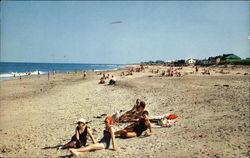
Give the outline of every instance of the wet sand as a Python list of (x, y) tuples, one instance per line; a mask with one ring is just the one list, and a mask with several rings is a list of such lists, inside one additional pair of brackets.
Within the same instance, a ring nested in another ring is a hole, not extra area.
[[(116, 140), (118, 147), (118, 151), (106, 150), (85, 153), (80, 157), (141, 157), (154, 157), (158, 158), (169, 157), (221, 157), (231, 158), (248, 157), (249, 153), (249, 66), (218, 66), (210, 67), (210, 75), (201, 75), (202, 67), (197, 74), (192, 67), (184, 67), (180, 72), (185, 75), (181, 77), (160, 77), (161, 71), (167, 68), (163, 66), (150, 66), (143, 72), (136, 72), (131, 76), (120, 76), (121, 72), (126, 70), (109, 71), (105, 72), (115, 76), (117, 80), (117, 84), (113, 86), (108, 86), (105, 84), (98, 84), (101, 75), (98, 75), (94, 72), (88, 72), (87, 77), (83, 80), (83, 73), (58, 74), (51, 76), (49, 82), (46, 75), (39, 78), (35, 77), (2, 81), (0, 85), (1, 100), (0, 121), (0, 157), (55, 157), (69, 155), (68, 150), (62, 150), (58, 151), (54, 147), (68, 142), (74, 133), (75, 126), (74, 122), (79, 118), (83, 117), (88, 121), (93, 121), (87, 125), (91, 127), (96, 141), (102, 137), (102, 131), (104, 127), (103, 119), (95, 117), (104, 114), (111, 115), (121, 110), (125, 111), (131, 109), (134, 104), (136, 99), (139, 98), (146, 102), (147, 106), (150, 111), (150, 115), (160, 115), (168, 113), (178, 114), (177, 124), (169, 128), (154, 128), (152, 136), (143, 138), (121, 139), (117, 138)], [(122, 129), (127, 124), (118, 124), (114, 126), (115, 130)], [(151, 69), (155, 70), (159, 69), (159, 73), (152, 73)], [(220, 73), (222, 69), (224, 73)]]

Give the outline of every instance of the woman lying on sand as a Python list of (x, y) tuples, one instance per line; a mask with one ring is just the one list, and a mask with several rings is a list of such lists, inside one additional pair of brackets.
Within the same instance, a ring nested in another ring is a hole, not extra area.
[(75, 130), (75, 135), (73, 136), (72, 137), (70, 142), (66, 144), (59, 147), (58, 149), (75, 148), (79, 148), (86, 145), (87, 139), (87, 133), (90, 136), (94, 144), (95, 142), (94, 138), (92, 134), (92, 133), (86, 124), (86, 123), (85, 119), (82, 118), (80, 119), (76, 122), (78, 125)]
[(83, 152), (87, 152), (91, 151), (96, 150), (108, 149), (110, 146), (110, 140), (112, 140), (113, 151), (117, 149), (115, 141), (115, 137), (113, 129), (113, 127), (112, 127), (114, 123), (112, 117), (106, 117), (105, 121), (105, 130), (103, 132), (103, 137), (98, 143), (94, 144), (90, 144), (89, 146), (76, 149), (69, 149), (72, 155), (78, 155), (82, 153)]
[(148, 112), (146, 111), (145, 110), (142, 114), (141, 118), (136, 122), (126, 127), (125, 129), (121, 130), (115, 132), (115, 135), (121, 135), (122, 137), (129, 138), (136, 137), (137, 135), (137, 137), (141, 136), (142, 133), (148, 129), (149, 129), (149, 132), (147, 132), (144, 134), (148, 136), (152, 134), (152, 131), (151, 124), (148, 118)]
[(147, 107), (146, 109), (146, 105), (145, 102), (138, 99), (136, 101), (136, 105), (129, 111), (124, 114), (119, 118), (119, 122), (124, 122), (126, 119), (126, 121), (130, 121), (134, 119), (139, 119), (142, 115), (142, 114), (145, 110), (148, 114), (149, 113)]

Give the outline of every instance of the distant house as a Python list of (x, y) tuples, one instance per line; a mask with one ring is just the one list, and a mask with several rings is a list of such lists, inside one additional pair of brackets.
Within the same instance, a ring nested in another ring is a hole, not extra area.
[(206, 59), (202, 59), (204, 60), (197, 60), (195, 64), (196, 65), (201, 65), (206, 66), (204, 65), (209, 65), (209, 61)]
[(221, 61), (222, 57), (223, 56), (218, 56), (214, 57), (209, 57), (208, 60), (209, 64), (217, 64)]
[(189, 64), (194, 64), (198, 61), (196, 60), (191, 58), (191, 59), (186, 60), (186, 63)]
[(185, 60), (178, 60), (174, 62), (174, 66), (182, 66), (186, 65)]
[(234, 54), (223, 54), (221, 57), (221, 55), (213, 57), (210, 57), (208, 58), (209, 64), (218, 64), (222, 61), (234, 59), (241, 59), (241, 58)]

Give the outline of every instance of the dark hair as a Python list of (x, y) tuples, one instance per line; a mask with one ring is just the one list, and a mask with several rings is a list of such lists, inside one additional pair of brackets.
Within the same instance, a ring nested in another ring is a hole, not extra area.
[(143, 101), (141, 101), (140, 104), (141, 107), (145, 108), (146, 107), (146, 103)]
[(148, 111), (143, 111), (142, 116), (145, 114), (148, 116), (149, 115)]

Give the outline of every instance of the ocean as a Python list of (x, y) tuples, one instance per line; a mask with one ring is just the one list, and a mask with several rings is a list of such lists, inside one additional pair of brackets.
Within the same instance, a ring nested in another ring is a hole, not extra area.
[(123, 64), (88, 64), (68, 63), (36, 63), (6, 62), (0, 62), (0, 79), (2, 80), (15, 78), (14, 77), (15, 74), (15, 77), (19, 77), (20, 75), (23, 77), (27, 76), (27, 73), (30, 72), (30, 75), (33, 76), (38, 75), (38, 71), (41, 75), (46, 74), (48, 74), (48, 72), (66, 72), (85, 71), (95, 71), (112, 70), (123, 69)]

